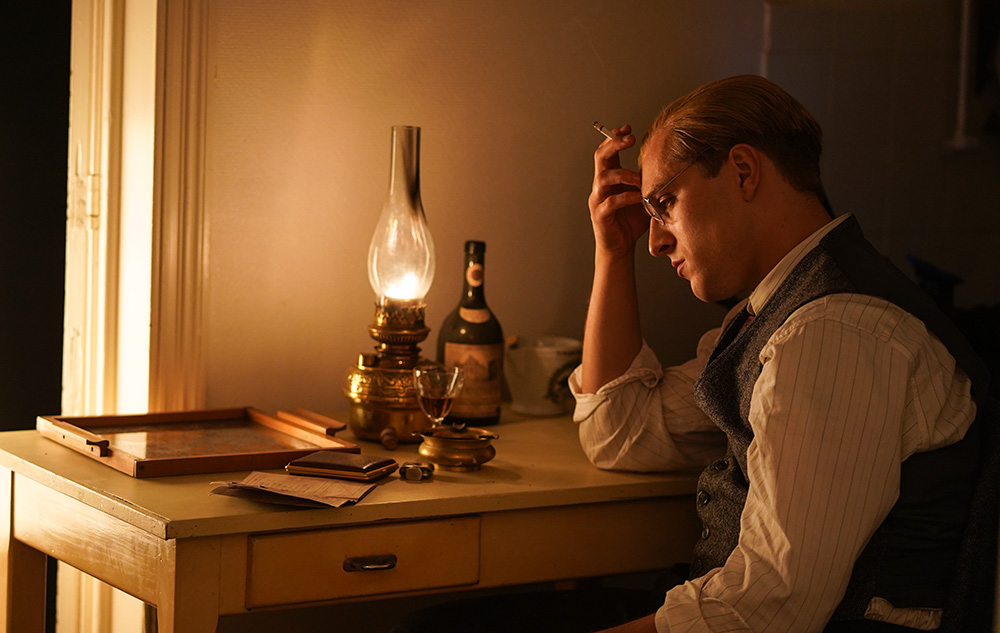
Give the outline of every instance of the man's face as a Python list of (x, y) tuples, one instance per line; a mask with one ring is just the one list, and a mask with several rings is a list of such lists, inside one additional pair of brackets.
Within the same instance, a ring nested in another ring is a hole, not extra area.
[[(706, 178), (697, 164), (686, 170), (654, 198), (667, 210), (663, 215), (663, 225), (651, 218), (649, 236), (649, 251), (654, 256), (667, 256), (680, 277), (688, 280), (695, 296), (706, 302), (729, 298), (752, 289), (758, 280), (751, 278), (752, 245), (750, 215), (741, 195), (739, 169), (727, 159), (717, 177)], [(645, 197), (655, 192), (685, 167), (685, 163), (668, 162), (663, 157), (667, 135), (661, 132), (650, 138), (643, 153), (642, 176), (642, 192)]]

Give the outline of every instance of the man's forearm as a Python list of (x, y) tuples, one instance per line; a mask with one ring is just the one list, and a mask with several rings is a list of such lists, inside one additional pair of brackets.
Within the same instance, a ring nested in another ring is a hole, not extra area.
[(595, 257), (595, 276), (585, 329), (581, 376), (581, 388), (588, 393), (596, 392), (603, 385), (625, 372), (641, 349), (642, 343), (635, 278), (634, 254), (630, 252), (628, 256), (609, 258), (599, 251)]

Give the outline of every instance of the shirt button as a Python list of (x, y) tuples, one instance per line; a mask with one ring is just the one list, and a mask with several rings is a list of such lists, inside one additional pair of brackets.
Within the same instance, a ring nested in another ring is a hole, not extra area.
[(711, 530), (708, 526), (705, 526), (701, 534), (701, 539), (706, 540), (709, 538)]
[(721, 471), (725, 470), (729, 468), (729, 459), (723, 459), (718, 461), (713, 464), (713, 468), (716, 470)]
[(692, 562), (691, 569), (692, 574), (700, 574), (703, 567), (703, 563), (701, 559), (696, 559)]
[(706, 491), (702, 490), (698, 492), (697, 500), (699, 504), (704, 506), (708, 504), (710, 500), (710, 495)]

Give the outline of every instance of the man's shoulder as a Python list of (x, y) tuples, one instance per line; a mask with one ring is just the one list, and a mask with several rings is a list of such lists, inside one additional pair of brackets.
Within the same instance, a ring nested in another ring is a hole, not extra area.
[(785, 322), (773, 335), (778, 338), (796, 333), (813, 332), (820, 328), (834, 327), (846, 333), (851, 332), (875, 338), (882, 341), (899, 345), (904, 348), (910, 348), (914, 344), (922, 344), (932, 338), (925, 325), (919, 318), (888, 300), (875, 296), (850, 293), (834, 293), (817, 298), (805, 304), (793, 312)]

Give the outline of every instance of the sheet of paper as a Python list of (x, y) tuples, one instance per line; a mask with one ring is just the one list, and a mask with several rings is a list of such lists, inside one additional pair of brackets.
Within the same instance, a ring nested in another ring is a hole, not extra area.
[[(242, 482), (212, 482), (223, 487), (212, 491), (222, 494), (233, 494), (237, 497), (240, 490), (257, 491), (299, 499), (304, 499), (328, 506), (337, 507), (359, 500), (375, 487), (374, 483), (354, 482), (318, 477), (300, 476), (285, 474), (260, 472), (251, 472)], [(256, 495), (257, 500), (268, 500), (264, 497)]]

